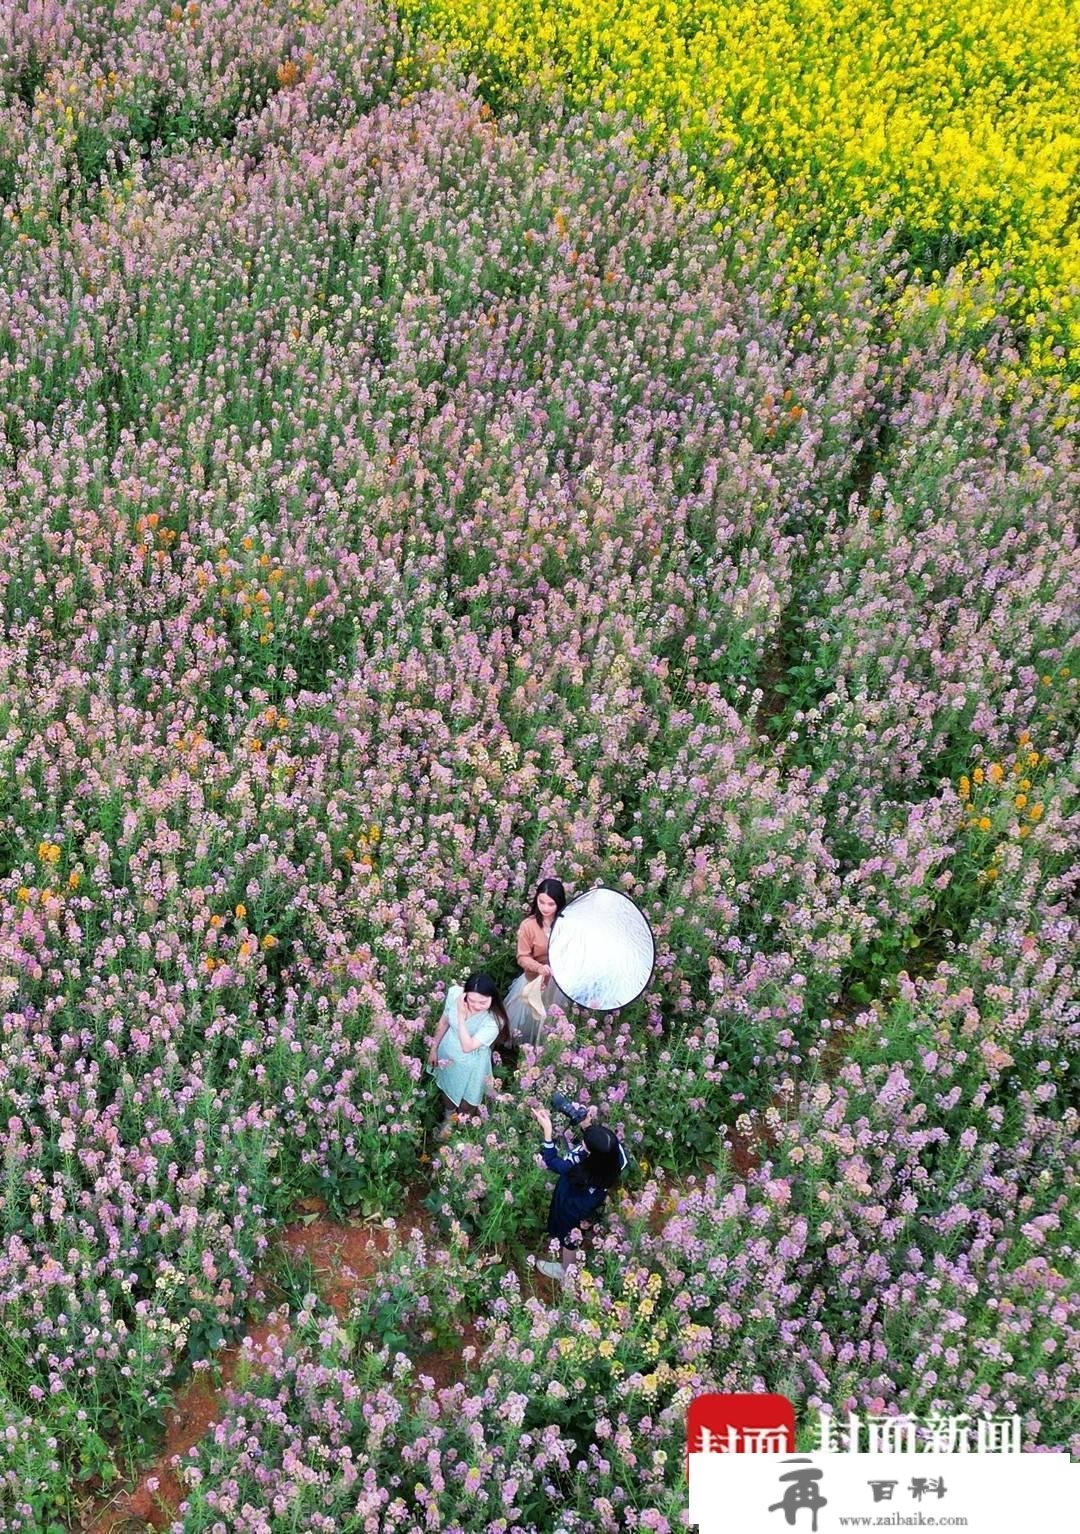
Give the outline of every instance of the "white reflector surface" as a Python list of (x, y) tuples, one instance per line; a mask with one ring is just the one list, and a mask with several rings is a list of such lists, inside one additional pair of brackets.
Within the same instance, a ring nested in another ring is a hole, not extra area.
[(655, 963), (655, 944), (649, 923), (635, 903), (619, 891), (604, 886), (586, 892), (569, 903), (554, 925), (549, 945), (549, 962), (556, 985), (577, 1004), (602, 1011), (625, 1007), (637, 999), (648, 984)]

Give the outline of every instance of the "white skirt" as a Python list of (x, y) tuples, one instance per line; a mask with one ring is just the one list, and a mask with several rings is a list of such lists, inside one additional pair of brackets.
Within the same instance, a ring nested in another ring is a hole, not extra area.
[[(522, 992), (534, 977), (522, 972), (513, 982), (505, 998), (505, 1005), (509, 1021), (511, 1037), (514, 1042), (535, 1044), (539, 1042), (544, 1025), (530, 1006), (522, 998)], [(558, 1004), (565, 1011), (572, 1003), (549, 975), (541, 993), (546, 1009)]]

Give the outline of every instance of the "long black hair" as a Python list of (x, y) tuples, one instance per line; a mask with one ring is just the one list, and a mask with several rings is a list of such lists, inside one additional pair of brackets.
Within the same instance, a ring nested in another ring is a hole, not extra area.
[(579, 1185), (598, 1185), (610, 1190), (618, 1181), (624, 1166), (618, 1139), (611, 1130), (602, 1125), (592, 1124), (585, 1129), (583, 1137), (588, 1154), (569, 1172), (570, 1180)]
[(559, 880), (552, 878), (546, 878), (539, 883), (534, 894), (529, 914), (543, 927), (544, 919), (539, 909), (538, 900), (541, 895), (546, 895), (555, 901), (557, 909), (552, 924), (557, 920), (566, 906), (567, 898), (563, 884)]
[(463, 987), (463, 993), (475, 992), (490, 998), (490, 1009), (494, 1014), (499, 1024), (499, 1033), (492, 1047), (501, 1050), (509, 1045), (511, 1039), (509, 1021), (502, 999), (491, 977), (484, 972), (470, 974)]

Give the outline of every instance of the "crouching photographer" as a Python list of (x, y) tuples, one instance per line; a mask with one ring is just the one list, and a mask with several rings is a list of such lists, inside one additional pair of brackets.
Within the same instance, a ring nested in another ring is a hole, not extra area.
[(540, 1152), (547, 1167), (559, 1175), (549, 1209), (548, 1234), (561, 1242), (561, 1262), (538, 1261), (538, 1270), (556, 1281), (566, 1282), (581, 1250), (571, 1243), (575, 1231), (588, 1232), (601, 1210), (610, 1190), (618, 1181), (627, 1165), (627, 1159), (619, 1141), (611, 1130), (594, 1122), (597, 1110), (580, 1108), (558, 1093), (552, 1097), (552, 1106), (582, 1130), (582, 1144), (575, 1147), (566, 1146), (566, 1155), (560, 1155), (555, 1144), (550, 1113), (541, 1107), (532, 1109), (545, 1137)]

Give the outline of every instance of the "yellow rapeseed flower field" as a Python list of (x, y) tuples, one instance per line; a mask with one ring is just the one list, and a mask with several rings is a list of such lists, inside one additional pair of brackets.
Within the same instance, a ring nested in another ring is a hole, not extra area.
[(932, 287), (950, 272), (970, 289), (972, 307), (979, 277), (1006, 277), (1017, 284), (1012, 317), (1031, 329), (1030, 363), (1042, 371), (1080, 360), (1080, 242), (1073, 213), (1080, 147), (1073, 81), (1080, 77), (1080, 41), (1072, 1), (911, 0), (902, 7), (883, 0), (493, 0), (402, 0), (400, 10), (475, 73), (488, 96), (505, 103), (530, 86), (561, 91), (572, 105), (626, 110), (638, 118), (642, 147), (678, 139), (709, 202), (752, 213), (768, 210), (792, 236), (808, 276), (815, 258), (859, 227), (894, 227)]

